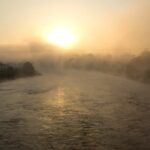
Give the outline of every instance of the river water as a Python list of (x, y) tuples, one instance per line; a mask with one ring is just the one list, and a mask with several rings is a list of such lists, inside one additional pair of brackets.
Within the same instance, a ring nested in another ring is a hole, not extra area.
[(150, 87), (149, 85), (96, 72), (72, 71), (59, 74), (52, 74), (29, 78), (21, 79), (0, 83), (0, 150), (150, 150)]

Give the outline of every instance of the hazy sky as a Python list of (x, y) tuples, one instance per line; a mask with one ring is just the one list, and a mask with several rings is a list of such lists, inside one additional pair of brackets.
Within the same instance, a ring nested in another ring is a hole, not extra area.
[(94, 49), (96, 50), (105, 48), (110, 49), (140, 49), (149, 48), (150, 44), (150, 0), (0, 0), (0, 44), (11, 44), (20, 43), (25, 41), (29, 41), (34, 38), (40, 39), (45, 31), (51, 30), (52, 27), (57, 26), (65, 26), (71, 28), (75, 34), (77, 38), (77, 42), (75, 48)]

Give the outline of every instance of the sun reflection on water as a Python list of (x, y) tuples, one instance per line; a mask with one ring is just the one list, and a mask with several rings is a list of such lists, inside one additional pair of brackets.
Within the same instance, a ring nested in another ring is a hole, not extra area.
[(50, 109), (54, 111), (56, 116), (58, 115), (59, 116), (64, 116), (65, 114), (65, 110), (67, 109), (66, 106), (67, 105), (66, 102), (67, 104), (66, 99), (66, 91), (64, 87), (58, 87), (58, 88), (53, 91), (54, 92), (49, 93), (46, 103), (46, 104), (49, 110)]
[(56, 106), (62, 108), (64, 107), (65, 103), (65, 93), (64, 88), (58, 88), (57, 94), (56, 97)]

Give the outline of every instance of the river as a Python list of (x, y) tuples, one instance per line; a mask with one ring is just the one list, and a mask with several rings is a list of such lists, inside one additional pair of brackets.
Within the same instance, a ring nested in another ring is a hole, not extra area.
[(150, 150), (150, 85), (137, 82), (130, 80), (117, 77), (96, 72), (72, 71), (68, 71), (60, 74), (55, 73), (29, 78), (27, 78), (10, 81), (0, 83), (0, 150)]

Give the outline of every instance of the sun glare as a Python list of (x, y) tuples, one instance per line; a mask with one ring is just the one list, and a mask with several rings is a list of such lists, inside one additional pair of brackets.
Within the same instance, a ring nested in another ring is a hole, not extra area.
[(72, 46), (75, 41), (75, 37), (73, 33), (68, 29), (60, 27), (56, 28), (54, 28), (51, 32), (47, 32), (46, 34), (46, 38), (45, 36), (47, 42), (54, 44), (57, 46), (63, 47), (64, 48), (68, 48)]

